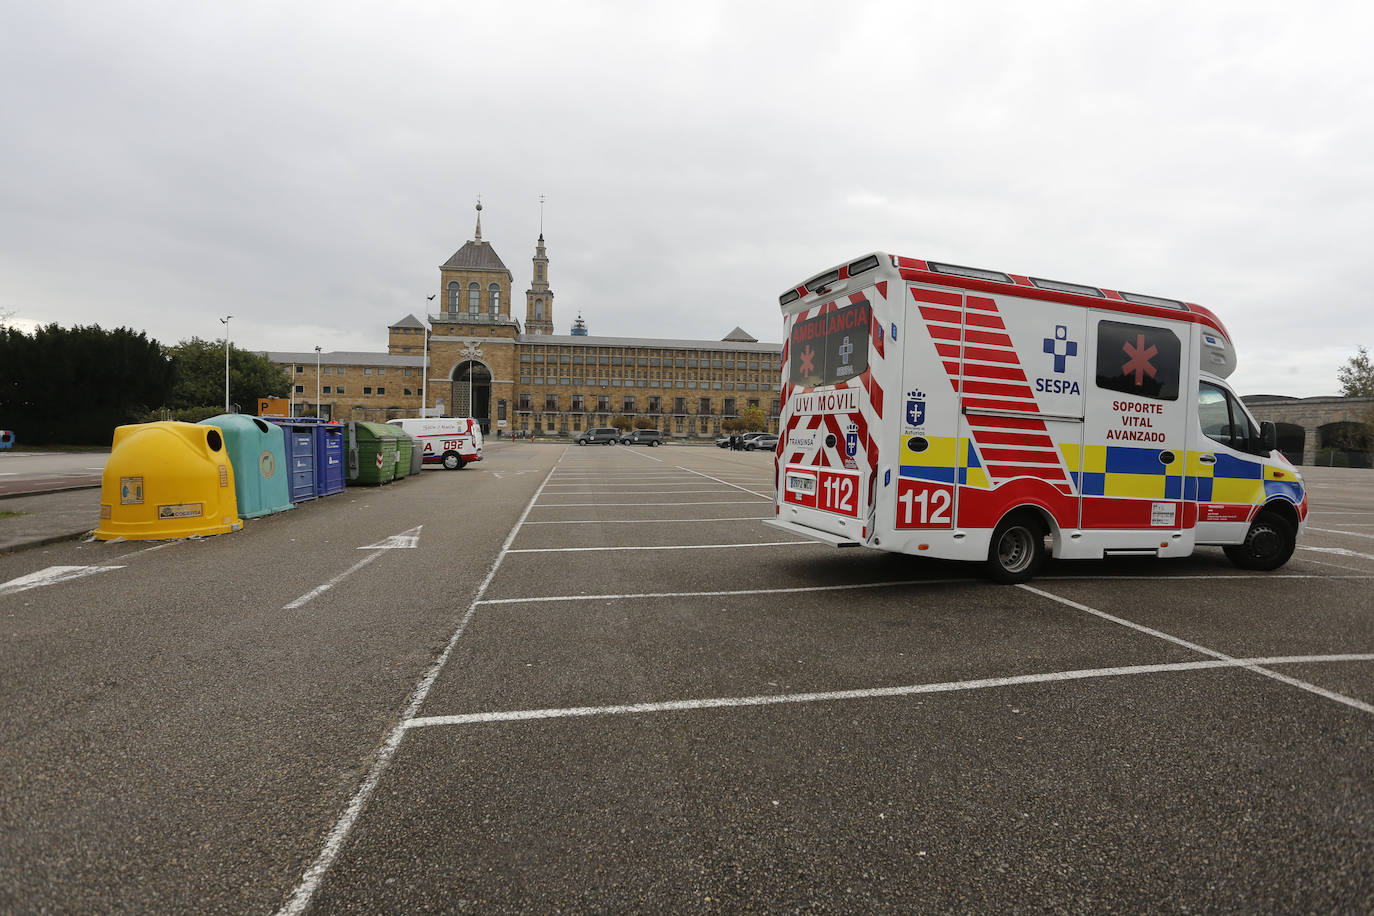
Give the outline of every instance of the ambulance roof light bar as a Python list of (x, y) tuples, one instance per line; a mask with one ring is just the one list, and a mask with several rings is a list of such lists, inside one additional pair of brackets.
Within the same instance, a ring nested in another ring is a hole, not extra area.
[(1137, 304), (1187, 311), (1187, 305), (1181, 301), (1145, 295), (1121, 292), (1123, 300)]
[(1085, 285), (1030, 277), (1030, 282), (1036, 287), (1048, 290), (1070, 293), (1098, 298), (1105, 298), (1105, 294), (1098, 288)]
[(1013, 283), (1011, 277), (1004, 273), (976, 268), (947, 264), (930, 261), (928, 265), (933, 272), (987, 281), (1011, 284)]

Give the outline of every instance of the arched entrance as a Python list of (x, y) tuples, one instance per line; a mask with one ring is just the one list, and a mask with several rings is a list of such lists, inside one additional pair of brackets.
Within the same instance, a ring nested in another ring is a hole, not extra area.
[(489, 432), (491, 426), (489, 405), (491, 393), (491, 372), (485, 364), (469, 359), (456, 364), (451, 377), (451, 391), (450, 402), (452, 406), (451, 415), (457, 417), (471, 416), (479, 420), (484, 434)]

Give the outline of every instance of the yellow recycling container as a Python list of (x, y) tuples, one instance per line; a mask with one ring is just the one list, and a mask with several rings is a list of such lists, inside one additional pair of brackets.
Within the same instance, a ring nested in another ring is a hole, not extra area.
[(94, 534), (97, 539), (161, 540), (226, 533), (239, 530), (243, 524), (238, 515), (233, 472), (221, 432), (217, 427), (170, 421), (116, 427), (110, 455), (102, 476), (100, 523)]

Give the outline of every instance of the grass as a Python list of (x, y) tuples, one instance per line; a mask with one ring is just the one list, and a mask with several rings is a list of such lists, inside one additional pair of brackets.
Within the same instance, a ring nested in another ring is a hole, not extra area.
[(0, 511), (0, 519), (20, 517), (29, 514), (25, 512), (9, 511)]

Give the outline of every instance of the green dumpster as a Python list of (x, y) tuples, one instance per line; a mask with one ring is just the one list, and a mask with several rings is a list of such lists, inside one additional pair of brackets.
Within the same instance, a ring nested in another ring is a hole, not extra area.
[(393, 425), (360, 421), (350, 421), (347, 425), (347, 484), (352, 485), (379, 485), (395, 480), (395, 469), (398, 451), (397, 438), (405, 434)]
[(416, 442), (403, 430), (391, 424), (384, 424), (392, 427), (395, 431), (397, 442), (397, 453), (394, 476), (398, 480), (410, 475), (413, 453), (417, 446)]

